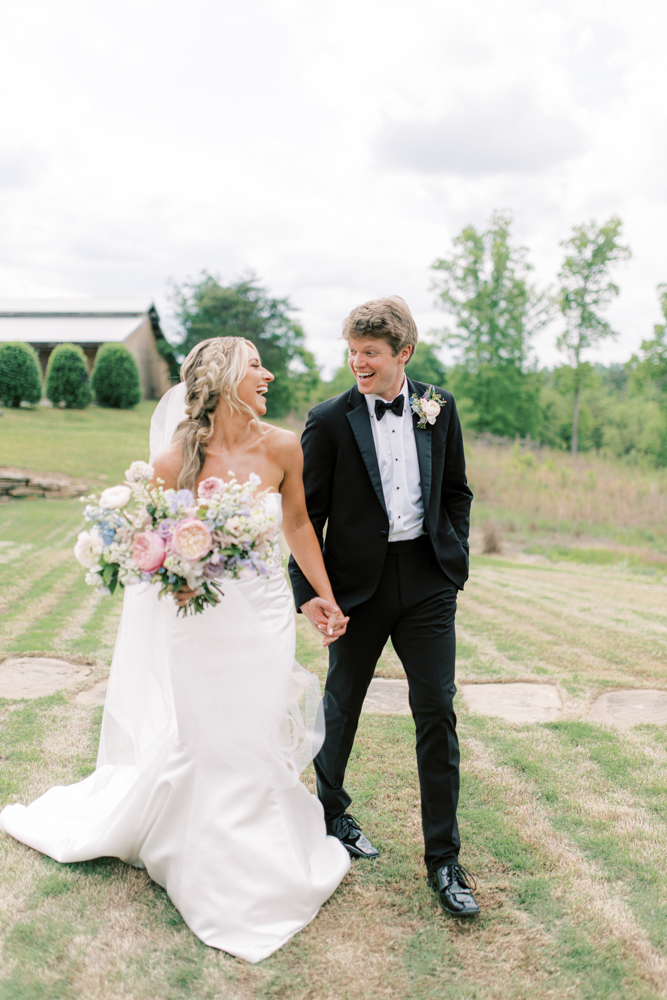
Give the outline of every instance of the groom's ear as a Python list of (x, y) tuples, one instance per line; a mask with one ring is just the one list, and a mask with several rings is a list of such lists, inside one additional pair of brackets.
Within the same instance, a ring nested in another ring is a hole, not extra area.
[(413, 354), (413, 349), (410, 345), (406, 345), (399, 351), (397, 357), (400, 364), (407, 365)]

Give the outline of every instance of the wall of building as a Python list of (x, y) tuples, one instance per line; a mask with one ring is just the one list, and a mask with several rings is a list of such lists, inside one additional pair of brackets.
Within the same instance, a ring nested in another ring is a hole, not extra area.
[(136, 360), (140, 376), (143, 399), (159, 399), (171, 386), (168, 365), (158, 352), (149, 316), (146, 316), (140, 326), (125, 340), (124, 344), (131, 352)]

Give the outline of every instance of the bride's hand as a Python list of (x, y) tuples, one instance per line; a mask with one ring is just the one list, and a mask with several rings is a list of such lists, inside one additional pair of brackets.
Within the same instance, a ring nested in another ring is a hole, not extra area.
[(184, 586), (181, 586), (178, 591), (174, 592), (174, 596), (179, 606), (180, 607), (184, 607), (191, 599), (197, 595), (197, 590), (192, 590)]
[(321, 597), (315, 597), (301, 606), (301, 610), (313, 626), (322, 636), (324, 648), (329, 645), (345, 633), (349, 618), (345, 616), (336, 604)]

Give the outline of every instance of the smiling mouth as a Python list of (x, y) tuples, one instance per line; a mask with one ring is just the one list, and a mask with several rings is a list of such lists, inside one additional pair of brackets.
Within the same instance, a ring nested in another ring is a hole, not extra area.
[(268, 386), (261, 386), (256, 389), (258, 394), (263, 395), (267, 393), (268, 391)]
[(373, 377), (377, 373), (373, 372), (366, 372), (364, 373), (357, 371), (355, 373), (358, 379), (365, 381)]

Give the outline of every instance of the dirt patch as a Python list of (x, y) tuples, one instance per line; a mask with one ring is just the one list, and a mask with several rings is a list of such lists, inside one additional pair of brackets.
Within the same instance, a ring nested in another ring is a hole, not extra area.
[(400, 714), (406, 715), (411, 714), (408, 699), (408, 684), (406, 680), (378, 678), (374, 678), (371, 682), (363, 706), (362, 711), (366, 713), (395, 715)]
[(0, 697), (11, 699), (36, 698), (53, 694), (59, 690), (73, 686), (86, 679), (91, 673), (91, 667), (71, 663), (64, 660), (44, 657), (9, 657), (0, 664)]
[(469, 684), (461, 685), (461, 691), (470, 711), (476, 714), (499, 717), (511, 722), (520, 723), (547, 722), (554, 721), (560, 714), (562, 706), (558, 690), (554, 685), (548, 684), (516, 683), (490, 683), (488, 684)]
[(593, 703), (590, 713), (591, 719), (596, 722), (614, 726), (623, 729), (642, 724), (667, 725), (667, 691), (644, 689), (611, 691), (602, 695)]

